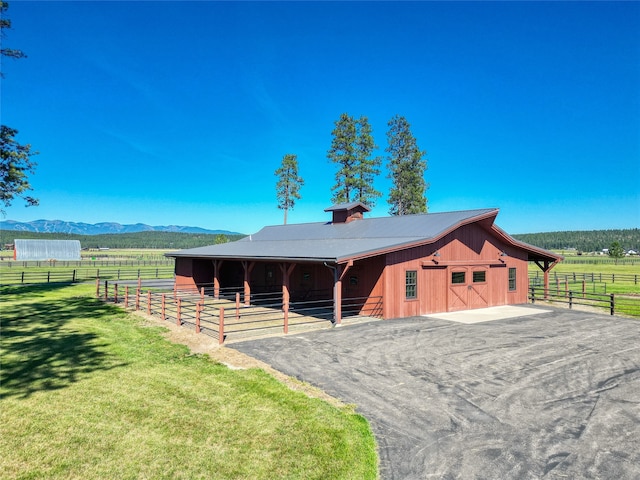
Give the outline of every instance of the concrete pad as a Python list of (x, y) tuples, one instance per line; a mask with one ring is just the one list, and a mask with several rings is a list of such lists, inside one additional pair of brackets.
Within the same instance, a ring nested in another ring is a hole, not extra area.
[(547, 313), (551, 312), (548, 310), (531, 307), (508, 305), (503, 306), (499, 306), (469, 310), (454, 312), (447, 312), (436, 314), (425, 315), (424, 317), (428, 318), (451, 321), (466, 324), (472, 324), (519, 317)]

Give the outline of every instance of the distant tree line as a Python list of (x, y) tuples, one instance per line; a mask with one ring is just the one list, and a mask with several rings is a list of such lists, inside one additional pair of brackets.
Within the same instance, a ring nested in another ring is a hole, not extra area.
[(203, 234), (176, 232), (145, 232), (114, 234), (88, 235), (57, 233), (24, 232), (22, 231), (2, 230), (0, 234), (0, 246), (14, 243), (15, 239), (69, 240), (79, 240), (83, 249), (101, 248), (144, 249), (178, 249), (192, 248), (240, 240), (245, 235)]
[(513, 237), (519, 240), (542, 248), (558, 250), (576, 249), (579, 252), (598, 252), (610, 248), (613, 242), (618, 242), (624, 251), (631, 250), (640, 251), (640, 229), (630, 229), (596, 230), (588, 231), (566, 231), (539, 233), (523, 234), (513, 235)]
[[(136, 248), (177, 249), (193, 248), (239, 240), (245, 235), (202, 234), (175, 232), (145, 232), (114, 234), (84, 235), (58, 233), (46, 233), (0, 230), (0, 246), (13, 243), (15, 239), (60, 239), (65, 240), (69, 239), (80, 240), (82, 248)], [(596, 252), (609, 249), (614, 242), (618, 242), (625, 251), (631, 250), (640, 251), (640, 229), (616, 230), (568, 231), (522, 234), (512, 235), (516, 239), (541, 248), (557, 250), (575, 249), (580, 252)]]

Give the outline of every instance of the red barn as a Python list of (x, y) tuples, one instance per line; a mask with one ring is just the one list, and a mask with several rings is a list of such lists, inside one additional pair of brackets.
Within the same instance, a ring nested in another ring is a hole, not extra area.
[(548, 272), (563, 258), (554, 253), (517, 241), (494, 224), (498, 209), (485, 209), (376, 218), (363, 218), (369, 208), (358, 202), (332, 206), (325, 211), (333, 214), (332, 221), (326, 222), (269, 226), (239, 241), (169, 253), (175, 260), (176, 287), (199, 287), (213, 284), (215, 295), (222, 288), (234, 287), (244, 292), (246, 304), (250, 302), (251, 295), (264, 292), (282, 292), (283, 303), (293, 300), (315, 299), (322, 295), (333, 301), (334, 320), (340, 322), (343, 308), (348, 299), (379, 299), (379, 315), (386, 319), (493, 306), (528, 303), (528, 262), (535, 262), (544, 273), (545, 284), (548, 288)]

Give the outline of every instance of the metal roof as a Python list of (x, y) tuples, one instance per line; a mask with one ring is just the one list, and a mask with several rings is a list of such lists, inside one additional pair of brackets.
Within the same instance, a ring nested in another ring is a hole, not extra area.
[(360, 202), (355, 201), (353, 202), (345, 203), (332, 205), (324, 210), (325, 212), (345, 210), (350, 210), (355, 208), (359, 206), (363, 210), (368, 212), (372, 210), (366, 205)]
[(169, 257), (187, 257), (297, 261), (341, 263), (345, 261), (380, 254), (385, 252), (433, 242), (462, 225), (488, 219), (492, 225), (499, 209), (480, 209), (453, 212), (423, 214), (361, 219), (345, 223), (324, 222), (270, 226), (265, 227), (257, 233), (234, 242), (184, 250), (168, 253)]

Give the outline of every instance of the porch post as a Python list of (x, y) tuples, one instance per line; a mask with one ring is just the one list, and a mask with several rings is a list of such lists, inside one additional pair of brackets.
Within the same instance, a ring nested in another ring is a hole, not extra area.
[(334, 320), (336, 325), (340, 325), (342, 317), (342, 281), (345, 276), (347, 272), (353, 265), (353, 260), (349, 260), (349, 262), (345, 264), (337, 265), (334, 271)]
[(549, 264), (548, 260), (545, 260), (544, 263), (543, 275), (544, 293), (544, 299), (548, 301), (549, 294), (548, 296), (549, 286)]
[(554, 261), (550, 261), (545, 259), (543, 265), (537, 260), (535, 260), (536, 265), (543, 271), (544, 296), (544, 299), (547, 300), (549, 295), (548, 296), (549, 286), (549, 273), (552, 268), (557, 264), (559, 260)]
[(246, 261), (242, 261), (242, 264), (244, 272), (244, 305), (249, 307), (250, 303), (251, 290), (250, 283), (250, 275), (252, 270), (255, 265), (255, 261), (250, 263)]
[(341, 324), (341, 307), (342, 299), (341, 294), (342, 290), (341, 286), (342, 284), (341, 280), (342, 266), (338, 265), (334, 271), (334, 290), (333, 294), (334, 298), (334, 322), (337, 326)]
[(224, 260), (212, 260), (214, 272), (213, 276), (214, 292), (214, 299), (219, 300), (220, 283), (219, 278), (220, 272), (220, 268)]
[(290, 298), (290, 276), (292, 272), (296, 265), (295, 263), (291, 264), (283, 263), (279, 265), (283, 276), (282, 292), (282, 296), (284, 319), (284, 334), (288, 333), (288, 318)]

